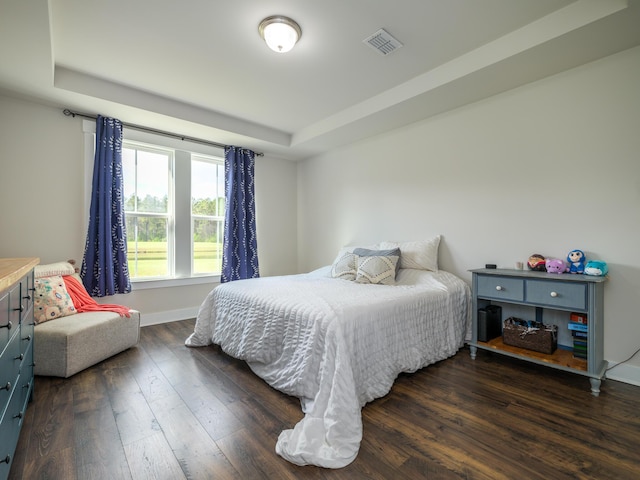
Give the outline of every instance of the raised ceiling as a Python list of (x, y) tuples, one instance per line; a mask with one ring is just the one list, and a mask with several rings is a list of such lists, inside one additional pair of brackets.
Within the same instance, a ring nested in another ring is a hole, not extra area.
[[(119, 117), (122, 121), (229, 144), (241, 145), (279, 157), (296, 160), (411, 123), (640, 44), (640, 0), (403, 0), (399, 2), (372, 0), (227, 0), (111, 0), (105, 3), (82, 0), (31, 0), (0, 2), (0, 88), (2, 92), (84, 112)], [(288, 54), (273, 53), (262, 41), (256, 28), (264, 16), (283, 14), (296, 20), (304, 30), (300, 43)], [(382, 27), (405, 45), (384, 57), (362, 42)]]

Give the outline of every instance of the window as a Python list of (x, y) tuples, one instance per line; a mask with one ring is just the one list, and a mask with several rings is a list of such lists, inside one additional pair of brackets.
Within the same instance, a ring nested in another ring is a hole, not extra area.
[(213, 273), (220, 274), (222, 267), (222, 251), (225, 207), (224, 184), (224, 163), (213, 159), (193, 154), (191, 162), (191, 216), (192, 228), (193, 274)]
[(174, 271), (171, 253), (174, 249), (174, 223), (173, 218), (174, 206), (171, 186), (173, 177), (174, 156), (172, 151), (138, 145), (124, 141), (122, 152), (123, 161), (124, 199), (127, 236), (127, 259), (131, 279), (173, 276)]
[[(221, 148), (128, 128), (124, 130), (123, 152), (125, 219), (127, 227), (128, 263), (133, 290), (214, 282), (221, 271), (225, 203), (224, 196), (224, 153)], [(95, 121), (83, 120), (85, 155), (85, 218), (89, 217), (95, 147)]]
[(221, 270), (225, 203), (224, 194), (224, 161), (221, 157), (126, 140), (123, 143), (123, 166), (125, 213), (127, 229), (128, 264), (132, 281), (186, 278), (201, 276), (219, 275)]

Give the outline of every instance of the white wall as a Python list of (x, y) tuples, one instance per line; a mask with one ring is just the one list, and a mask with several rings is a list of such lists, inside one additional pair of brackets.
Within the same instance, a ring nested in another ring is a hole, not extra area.
[[(340, 246), (351, 243), (419, 239), (442, 233), (440, 267), (471, 281), (468, 270), (491, 262), (507, 268), (535, 253), (564, 259), (571, 249), (584, 249), (588, 258), (605, 260), (610, 266), (610, 279), (605, 289), (605, 359), (621, 363), (640, 346), (640, 114), (640, 47), (368, 140), (301, 162), (298, 171), (298, 196), (299, 266), (302, 271), (331, 263)], [(624, 377), (640, 384), (640, 353), (630, 362), (611, 371), (609, 378)]]
[[(64, 116), (61, 109), (0, 95), (0, 257), (39, 257), (42, 264), (75, 258), (81, 264), (84, 249), (86, 228), (84, 200), (84, 140), (80, 118), (73, 119)], [(256, 158), (256, 208), (259, 262), (262, 276), (296, 273), (297, 260), (296, 223), (296, 165), (291, 162), (266, 156)], [(144, 290), (135, 290), (131, 293), (98, 299), (104, 303), (119, 303), (142, 311), (144, 324), (193, 317), (202, 301), (214, 285), (206, 284)]]

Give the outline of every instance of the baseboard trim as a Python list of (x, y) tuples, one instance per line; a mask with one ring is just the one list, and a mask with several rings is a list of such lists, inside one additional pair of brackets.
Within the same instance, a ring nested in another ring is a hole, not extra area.
[(154, 325), (195, 318), (197, 315), (199, 307), (191, 307), (189, 308), (179, 309), (175, 310), (145, 314), (143, 311), (141, 314), (141, 327)]
[(616, 367), (612, 370), (606, 372), (606, 378), (619, 381), (637, 386), (640, 386), (640, 367), (632, 365), (622, 364), (617, 363), (613, 362), (609, 362), (609, 368)]

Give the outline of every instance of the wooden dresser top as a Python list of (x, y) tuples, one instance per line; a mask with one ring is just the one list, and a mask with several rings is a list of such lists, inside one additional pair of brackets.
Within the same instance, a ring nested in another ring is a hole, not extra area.
[(34, 267), (39, 264), (39, 258), (35, 257), (29, 257), (27, 258), (0, 258), (0, 292), (5, 290), (18, 281)]

